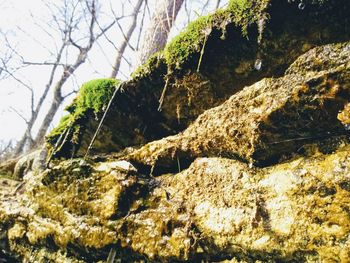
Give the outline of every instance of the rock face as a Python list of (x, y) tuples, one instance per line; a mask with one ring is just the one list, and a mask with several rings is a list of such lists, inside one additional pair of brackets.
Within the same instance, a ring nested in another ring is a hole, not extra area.
[(150, 143), (130, 155), (130, 160), (149, 166), (173, 167), (178, 160), (186, 162), (202, 156), (212, 156), (235, 157), (247, 162), (262, 165), (277, 161), (284, 155), (299, 151), (301, 147), (307, 143), (327, 138), (333, 138), (347, 133), (347, 129), (338, 118), (338, 113), (342, 111), (350, 98), (350, 42), (328, 45), (311, 50), (297, 59), (281, 78), (267, 78), (243, 89), (219, 106), (205, 112), (183, 132), (174, 136)]
[[(350, 2), (346, 0), (303, 0), (305, 8), (298, 8), (299, 1), (275, 0), (231, 0), (227, 8), (206, 17), (202, 17), (193, 23), (167, 46), (164, 51), (151, 58), (147, 64), (142, 66), (133, 74), (133, 78), (123, 84), (121, 89), (116, 94), (109, 113), (93, 148), (95, 153), (103, 153), (117, 151), (129, 146), (137, 146), (182, 131), (204, 111), (222, 103), (235, 93), (265, 77), (279, 77), (297, 57), (314, 47), (320, 45), (345, 41), (350, 39)], [(83, 156), (101, 119), (101, 115), (96, 117), (97, 121), (90, 115), (84, 116), (61, 130), (80, 130), (79, 136), (68, 137), (57, 151), (57, 156)], [(56, 145), (59, 135), (54, 139), (49, 141), (52, 146)]]
[[(100, 152), (108, 153), (108, 143), (121, 152), (84, 159), (53, 160), (50, 167), (43, 172), (31, 165), (32, 170), (25, 169), (22, 183), (0, 177), (0, 182), (3, 186), (0, 192), (0, 258), (11, 262), (161, 262), (350, 262), (350, 145), (348, 136), (350, 121), (350, 48), (348, 1), (305, 1), (306, 7), (301, 11), (294, 2), (261, 0), (257, 1), (231, 1), (228, 10), (217, 12), (210, 21), (216, 26), (205, 38), (209, 46), (208, 57), (202, 57), (199, 73), (197, 69), (201, 48), (186, 46), (182, 51), (187, 57), (180, 57), (177, 64), (172, 59), (174, 54), (168, 50), (135, 73), (135, 78), (123, 86), (124, 92), (117, 95), (128, 99), (113, 107), (97, 142), (119, 135), (120, 144), (110, 141), (100, 147)], [(82, 128), (82, 133), (66, 132), (70, 129), (63, 123), (50, 138), (60, 146), (52, 151), (59, 156), (81, 155), (87, 147), (94, 125), (106, 100), (93, 115), (93, 108), (76, 118), (69, 116), (72, 132), (79, 118), (88, 120), (90, 124)], [(239, 53), (224, 49), (219, 52), (218, 60), (208, 61), (217, 53), (219, 20), (227, 30), (226, 39), (221, 42), (224, 47), (233, 41), (232, 34), (239, 27), (248, 37), (253, 23), (258, 23), (263, 14), (271, 14), (270, 23), (261, 35), (254, 33), (263, 48), (258, 48), (240, 35), (237, 39), (239, 50), (244, 44), (250, 53)], [(137, 144), (132, 132), (139, 120), (142, 124), (165, 128), (153, 134), (141, 133)], [(267, 57), (258, 59), (270, 62), (260, 71), (246, 71), (247, 67), (254, 66), (256, 56), (263, 49)], [(155, 88), (141, 99), (138, 110), (130, 110), (129, 101), (136, 102), (141, 90), (145, 93), (152, 84)], [(156, 99), (167, 81), (161, 114), (157, 110)], [(306, 21), (313, 21), (308, 29), (296, 31), (300, 16)], [(186, 102), (185, 116), (169, 109)], [(182, 35), (169, 45), (174, 46), (180, 40), (196, 41), (188, 35)], [(120, 132), (123, 123), (118, 122), (121, 116), (129, 126)], [(150, 109), (141, 116), (142, 109), (149, 101)], [(17, 167), (26, 167), (28, 156)], [(238, 81), (238, 74), (244, 74), (243, 81)], [(193, 24), (186, 33), (195, 32)], [(170, 69), (166, 78), (160, 74)], [(72, 139), (60, 140), (62, 134)], [(122, 147), (140, 145), (137, 149)], [(207, 25), (205, 19), (197, 22)], [(250, 9), (259, 14), (253, 16)], [(217, 80), (226, 74), (231, 76)]]
[(318, 153), (308, 158), (299, 158), (270, 168), (252, 169), (238, 161), (221, 158), (199, 158), (189, 168), (175, 175), (163, 175), (155, 179), (138, 176), (132, 171), (115, 162), (99, 163), (93, 166), (76, 161), (63, 163), (40, 176), (28, 175), (25, 194), (21, 203), (18, 199), (1, 203), (0, 211), (2, 232), (6, 228), (9, 248), (16, 255), (21, 255), (24, 262), (43, 262), (50, 259), (56, 262), (68, 262), (76, 260), (91, 262), (106, 260), (111, 249), (116, 249), (118, 257), (128, 262), (136, 260), (165, 261), (197, 261), (202, 260), (217, 261), (234, 258), (250, 262), (256, 260), (279, 262), (348, 262), (350, 254), (349, 231), (350, 166), (349, 146), (344, 146), (334, 153), (327, 155)]

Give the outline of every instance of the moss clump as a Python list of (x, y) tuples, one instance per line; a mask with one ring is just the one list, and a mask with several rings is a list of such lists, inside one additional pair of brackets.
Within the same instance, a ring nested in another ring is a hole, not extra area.
[(264, 19), (268, 16), (264, 14), (270, 0), (233, 0), (229, 2), (228, 8), (218, 10), (214, 13), (209, 15), (200, 17), (195, 21), (189, 24), (187, 28), (171, 41), (165, 48), (164, 55), (169, 68), (173, 68), (180, 69), (181, 67), (193, 53), (198, 52), (204, 44), (207, 38), (214, 28), (218, 29), (224, 32), (227, 24), (234, 22), (233, 23), (242, 28), (242, 34), (246, 36), (248, 26), (259, 21), (260, 19)]
[(272, 0), (232, 0), (229, 2), (228, 9), (233, 13), (232, 17), (235, 24), (241, 27), (244, 35), (248, 34), (247, 33), (247, 29), (249, 25), (255, 23), (259, 23), (259, 20), (263, 20), (267, 18), (265, 12), (270, 1)]
[[(154, 65), (154, 61), (155, 57), (164, 57), (168, 68), (171, 71), (175, 69), (182, 69), (184, 63), (188, 61), (193, 54), (200, 52), (208, 37), (214, 28), (224, 31), (229, 23), (233, 23), (242, 30), (242, 35), (247, 37), (248, 31), (248, 27), (255, 24), (258, 27), (259, 31), (263, 30), (267, 20), (269, 19), (268, 7), (272, 4), (273, 0), (230, 0), (226, 9), (219, 9), (214, 13), (206, 16), (202, 16), (189, 24), (185, 30), (184, 30), (171, 41), (167, 45), (163, 51), (158, 53), (150, 58), (149, 62), (137, 69), (133, 75), (137, 75), (145, 72), (139, 69), (148, 69), (150, 65)], [(305, 5), (317, 5), (321, 6), (332, 1), (330, 0), (304, 0)]]
[(51, 144), (55, 143), (55, 142), (60, 135), (61, 134), (65, 131), (66, 127), (68, 127), (72, 120), (73, 120), (72, 115), (66, 115), (62, 117), (59, 123), (47, 136), (47, 141)]
[(147, 75), (152, 72), (157, 68), (161, 65), (160, 64), (165, 62), (164, 60), (164, 56), (163, 52), (157, 52), (150, 56), (150, 57), (145, 64), (140, 65), (131, 75), (132, 78), (136, 78), (141, 77)]
[(120, 82), (119, 80), (113, 79), (95, 79), (83, 84), (80, 90), (78, 96), (74, 100), (72, 104), (65, 109), (74, 114), (79, 114), (84, 113), (88, 110), (92, 110), (96, 114), (103, 112), (108, 105), (109, 101), (112, 96), (115, 89)]
[(206, 34), (209, 35), (212, 28), (212, 22), (214, 19), (215, 14), (212, 15), (204, 16), (189, 24), (189, 25), (185, 31), (183, 31), (177, 36), (165, 47), (164, 54), (166, 61), (168, 65), (173, 65), (178, 69), (188, 58), (194, 52), (199, 51), (204, 41)]
[(93, 113), (96, 117), (104, 112), (112, 96), (114, 91), (120, 82), (119, 80), (113, 79), (96, 79), (90, 81), (83, 84), (77, 96), (74, 100), (66, 109), (70, 114), (63, 117), (57, 127), (53, 129), (47, 137), (48, 143), (53, 145), (58, 141), (62, 134), (63, 134), (70, 130), (70, 133), (73, 133), (72, 140), (78, 140), (77, 136), (79, 135), (80, 128), (79, 121), (85, 117), (89, 113)]

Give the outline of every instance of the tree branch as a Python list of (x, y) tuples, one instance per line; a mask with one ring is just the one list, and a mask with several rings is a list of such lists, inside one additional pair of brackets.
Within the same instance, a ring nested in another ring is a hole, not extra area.
[(64, 66), (66, 65), (62, 63), (52, 62), (37, 62), (23, 61), (23, 64), (28, 65), (46, 66)]
[(14, 108), (15, 107), (10, 106), (10, 110), (17, 114), (23, 121), (24, 119), (24, 121), (27, 125), (29, 121), (26, 117), (23, 117), (25, 116)]

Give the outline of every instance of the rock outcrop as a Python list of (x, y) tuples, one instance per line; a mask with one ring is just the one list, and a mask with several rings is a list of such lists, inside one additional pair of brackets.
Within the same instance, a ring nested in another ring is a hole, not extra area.
[(244, 260), (250, 262), (257, 260), (279, 262), (349, 262), (350, 250), (348, 237), (350, 221), (349, 213), (350, 183), (349, 146), (342, 146), (337, 152), (328, 155), (319, 153), (307, 158), (300, 158), (268, 168), (253, 169), (238, 161), (221, 158), (199, 158), (189, 168), (175, 175), (163, 175), (154, 179), (137, 176), (133, 170), (119, 162), (104, 162), (92, 166), (74, 161), (68, 161), (39, 176), (28, 174), (25, 194), (21, 202), (17, 196), (2, 203), (0, 208), (1, 230), (6, 230), (9, 250), (16, 255), (21, 255), (24, 262), (44, 262), (50, 260), (57, 262), (94, 262), (107, 259), (109, 253), (115, 249), (117, 257), (126, 262), (143, 260), (158, 261), (218, 261), (226, 259)]
[(129, 159), (139, 164), (161, 169), (175, 167), (180, 160), (187, 163), (198, 157), (209, 156), (217, 156), (237, 158), (251, 164), (263, 165), (275, 163), (285, 155), (289, 155), (301, 151), (302, 146), (308, 143), (344, 135), (348, 132), (348, 127), (343, 125), (338, 116), (350, 99), (350, 41), (342, 44), (333, 44), (316, 48), (299, 57), (287, 70), (285, 75), (280, 78), (266, 78), (242, 90), (220, 105), (205, 112), (183, 132), (177, 135), (147, 144), (130, 155)]
[[(349, 138), (350, 116), (350, 39), (349, 1), (315, 0), (296, 2), (269, 0), (249, 1), (231, 1), (228, 8), (194, 23), (164, 50), (136, 72), (133, 79), (123, 84), (113, 80), (100, 80), (87, 84), (69, 110), (70, 114), (49, 137), (51, 157), (70, 157), (66, 159), (53, 159), (48, 169), (31, 164), (32, 158), (24, 158), (18, 168), (24, 175), (21, 182), (0, 176), (0, 258), (10, 262), (169, 262), (350, 262), (350, 147)], [(84, 155), (101, 117), (116, 87), (119, 88), (95, 146), (95, 154), (87, 158), (70, 158)], [(157, 111), (162, 96), (161, 112)]]
[[(345, 41), (350, 39), (350, 24), (349, 20), (350, 4), (349, 0), (303, 0), (304, 8), (298, 8), (298, 2), (283, 0), (261, 0), (245, 1), (231, 0), (228, 7), (206, 17), (202, 17), (190, 24), (187, 29), (169, 43), (163, 52), (154, 55), (147, 64), (142, 66), (135, 72), (131, 80), (123, 83), (116, 94), (93, 149), (95, 153), (103, 153), (117, 151), (129, 146), (136, 146), (177, 133), (183, 130), (206, 110), (219, 105), (235, 93), (265, 77), (279, 77), (297, 57), (314, 47), (320, 45)], [(57, 157), (83, 156), (97, 128), (102, 115), (92, 115), (87, 111), (78, 120), (67, 123), (61, 130), (62, 136), (57, 134), (49, 142), (54, 147), (60, 137), (65, 139), (55, 151)], [(79, 130), (79, 133), (67, 132)]]

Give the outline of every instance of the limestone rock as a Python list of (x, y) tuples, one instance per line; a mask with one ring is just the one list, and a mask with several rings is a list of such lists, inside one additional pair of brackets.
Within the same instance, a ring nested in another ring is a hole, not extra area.
[(26, 155), (25, 155), (18, 160), (16, 162), (13, 173), (13, 178), (17, 179), (22, 179), (24, 175), (30, 171), (34, 171), (38, 172), (43, 171), (46, 167), (45, 162), (46, 164), (47, 151), (45, 147), (42, 148), (34, 151)]
[[(305, 0), (306, 8), (299, 10), (297, 1), (289, 3), (285, 0), (264, 0), (242, 1), (232, 0), (227, 8), (193, 22), (160, 53), (153, 56), (146, 65), (141, 66), (133, 75), (132, 79), (124, 83), (122, 91), (117, 93), (109, 113), (93, 148), (93, 152), (102, 153), (118, 151), (128, 146), (139, 146), (151, 141), (175, 134), (183, 130), (206, 110), (219, 105), (235, 93), (265, 77), (281, 76), (287, 67), (300, 55), (318, 45), (350, 40), (350, 22), (348, 18), (350, 11), (350, 2), (346, 0)], [(65, 130), (79, 130), (78, 136), (68, 136), (66, 141), (56, 152), (57, 157), (83, 156), (98, 126), (101, 116), (86, 114)], [(49, 140), (52, 147), (56, 144), (58, 135), (55, 140)]]
[(338, 113), (342, 111), (350, 99), (350, 42), (339, 44), (331, 44), (316, 48), (299, 57), (291, 66), (282, 78), (270, 78), (264, 79), (244, 89), (233, 96), (221, 105), (205, 112), (182, 133), (147, 144), (129, 155), (129, 159), (136, 163), (148, 166), (174, 169), (181, 162), (185, 163), (201, 156), (220, 156), (237, 158), (246, 162), (264, 166), (271, 163), (276, 163), (282, 156), (297, 152), (305, 144), (346, 134), (347, 130), (338, 118)]
[(239, 161), (221, 158), (199, 158), (189, 168), (175, 175), (162, 175), (155, 180), (114, 168), (109, 169), (106, 173), (98, 169), (103, 163), (78, 167), (79, 161), (66, 162), (39, 176), (27, 175), (25, 194), (10, 203), (2, 202), (0, 206), (1, 229), (7, 233), (8, 245), (13, 254), (24, 261), (60, 258), (71, 262), (94, 262), (107, 259), (111, 246), (116, 248), (117, 257), (127, 261), (147, 260), (154, 261), (189, 261), (234, 259), (247, 261), (296, 262), (348, 262), (350, 253), (348, 234), (350, 222), (349, 187), (350, 146), (343, 146), (333, 154), (319, 154), (306, 158), (300, 158), (268, 168), (251, 168)]
[[(135, 73), (133, 79), (125, 83), (118, 92), (95, 146), (95, 151), (105, 154), (82, 159), (71, 156), (84, 154), (109, 98), (114, 90), (114, 80), (107, 80), (109, 89), (94, 93), (103, 86), (95, 85), (84, 91), (95, 95), (78, 98), (70, 109), (72, 114), (48, 137), (55, 157), (70, 157), (69, 160), (54, 160), (46, 170), (25, 168), (36, 167), (35, 158), (28, 156), (17, 164), (22, 183), (1, 176), (0, 181), (0, 257), (12, 262), (105, 262), (113, 257), (120, 262), (350, 262), (350, 144), (349, 140), (350, 110), (350, 42), (349, 16), (350, 2), (346, 0), (305, 0), (306, 7), (299, 9), (295, 1), (265, 0), (242, 1), (231, 0), (227, 9), (200, 19), (177, 37), (164, 51)], [(162, 112), (158, 112), (160, 96)], [(106, 84), (106, 80), (98, 80), (99, 84)], [(113, 149), (119, 152), (107, 155)]]

